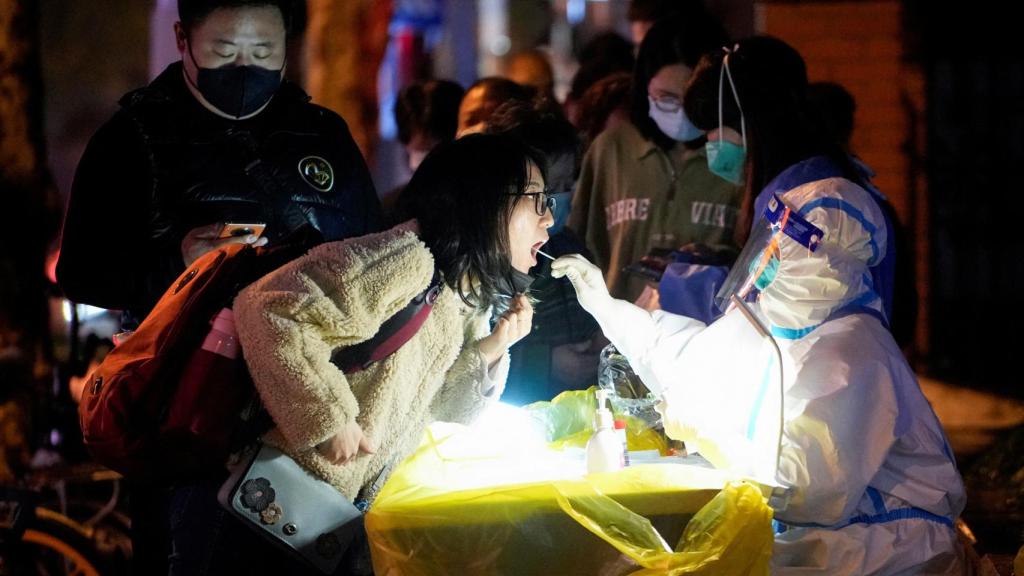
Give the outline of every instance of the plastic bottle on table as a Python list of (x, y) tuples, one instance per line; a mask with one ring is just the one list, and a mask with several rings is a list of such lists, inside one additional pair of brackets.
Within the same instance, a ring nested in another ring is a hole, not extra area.
[(595, 414), (595, 431), (587, 445), (587, 469), (589, 473), (610, 472), (624, 468), (624, 455), (622, 442), (614, 429), (614, 420), (611, 412), (607, 407), (607, 391), (599, 388), (596, 392), (598, 407)]

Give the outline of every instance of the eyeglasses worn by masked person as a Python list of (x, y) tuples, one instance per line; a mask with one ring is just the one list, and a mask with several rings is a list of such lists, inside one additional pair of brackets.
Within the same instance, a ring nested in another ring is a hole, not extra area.
[(669, 94), (657, 96), (648, 94), (649, 108), (648, 114), (663, 134), (675, 141), (684, 142), (693, 141), (702, 137), (705, 133), (693, 124), (686, 115), (683, 106), (683, 102), (679, 97)]
[(657, 96), (649, 95), (650, 103), (654, 105), (654, 107), (663, 112), (674, 113), (680, 110), (683, 104), (681, 99), (675, 96), (669, 95), (665, 95)]

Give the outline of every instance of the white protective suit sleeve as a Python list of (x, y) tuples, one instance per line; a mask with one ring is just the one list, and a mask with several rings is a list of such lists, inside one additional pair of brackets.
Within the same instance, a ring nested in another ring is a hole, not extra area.
[(581, 306), (596, 319), (605, 335), (622, 355), (626, 356), (633, 368), (649, 390), (658, 395), (673, 382), (667, 377), (672, 371), (664, 372), (658, 368), (670, 365), (671, 353), (664, 356), (665, 352), (683, 349), (690, 338), (705, 328), (705, 324), (700, 321), (659, 311), (649, 312), (626, 301), (615, 299), (610, 296), (600, 270), (579, 254), (560, 257), (551, 264), (552, 276), (558, 278), (565, 276), (572, 283)]
[(569, 278), (583, 307), (595, 317), (606, 335), (648, 387), (662, 398), (658, 407), (667, 434), (672, 438), (686, 442), (688, 449), (700, 453), (718, 468), (726, 468), (770, 482), (775, 472), (779, 430), (779, 390), (776, 367), (770, 363), (775, 353), (737, 309), (709, 326), (697, 320), (660, 311), (648, 312), (630, 303), (610, 298), (599, 269), (581, 257), (572, 255), (560, 258), (552, 264), (552, 276)]

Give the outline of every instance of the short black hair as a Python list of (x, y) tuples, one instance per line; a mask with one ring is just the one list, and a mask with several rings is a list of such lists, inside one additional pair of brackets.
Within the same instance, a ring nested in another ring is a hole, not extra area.
[(228, 9), (269, 6), (278, 8), (282, 16), (285, 25), (286, 35), (291, 36), (293, 20), (295, 13), (295, 0), (177, 0), (179, 19), (184, 30), (188, 34), (207, 17), (213, 12), (220, 9)]
[(484, 94), (484, 104), (473, 113), (466, 122), (466, 126), (472, 126), (482, 123), (486, 124), (489, 120), (495, 109), (503, 103), (512, 100), (527, 102), (531, 101), (533, 97), (533, 90), (506, 78), (494, 76), (482, 78), (473, 83), (467, 90), (467, 94), (477, 88), (482, 89)]
[(455, 137), (458, 120), (458, 109), (465, 92), (458, 83), (448, 80), (432, 80), (425, 82), (416, 82), (401, 89), (395, 102), (394, 113), (399, 139), (404, 144), (408, 144), (416, 133), (425, 134), (438, 143), (451, 140)]
[(630, 110), (633, 78), (631, 73), (625, 72), (619, 72), (603, 78), (587, 89), (580, 98), (578, 102), (578, 113), (577, 126), (585, 141), (585, 146), (588, 147), (604, 129), (610, 116), (617, 110)]
[(665, 66), (682, 64), (694, 70), (704, 54), (721, 49), (729, 40), (721, 24), (706, 12), (699, 11), (688, 15), (671, 17), (657, 22), (644, 37), (638, 52), (632, 89), (631, 121), (645, 137), (664, 149), (668, 149), (675, 145), (675, 141), (663, 134), (649, 116), (648, 83)]
[(854, 121), (856, 110), (856, 103), (852, 95), (841, 85), (831, 82), (815, 82), (808, 85), (807, 98), (812, 120), (821, 125), (830, 138), (844, 148), (848, 149), (854, 126)]
[(560, 111), (553, 109), (543, 101), (531, 103), (511, 101), (498, 107), (492, 115), (484, 132), (489, 133), (506, 133), (518, 138), (528, 146), (541, 154), (545, 163), (540, 166), (546, 178), (552, 177), (552, 168), (563, 159), (568, 159), (571, 173), (558, 175), (574, 181), (578, 175), (581, 162), (582, 150), (581, 141), (576, 130)]
[(427, 155), (398, 199), (397, 213), (402, 220), (415, 218), (419, 224), (420, 237), (430, 250), (447, 286), (456, 292), (466, 304), (482, 308), (502, 306), (501, 285), (513, 285), (508, 228), (512, 212), (529, 182), (529, 162), (542, 166), (542, 159), (518, 139), (506, 134), (484, 134), (478, 133), (440, 144)]
[(609, 31), (596, 36), (585, 45), (580, 52), (579, 57), (580, 66), (573, 78), (568, 96), (573, 100), (579, 100), (588, 89), (602, 79), (610, 75), (620, 72), (632, 72), (635, 62), (632, 43), (616, 33)]

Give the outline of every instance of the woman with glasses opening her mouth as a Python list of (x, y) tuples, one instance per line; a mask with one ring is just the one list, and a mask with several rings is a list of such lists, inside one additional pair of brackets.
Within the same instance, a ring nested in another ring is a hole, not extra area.
[[(477, 134), (439, 145), (427, 156), (400, 197), (397, 211), (408, 220), (386, 232), (321, 245), (241, 291), (233, 306), (241, 342), (256, 389), (277, 427), (263, 437), (350, 498), (372, 501), (392, 465), (400, 462), (415, 449), (427, 425), (436, 420), (467, 423), (502, 394), (508, 369), (508, 347), (530, 332), (533, 309), (523, 292), (553, 219), (540, 159), (513, 137)], [(338, 351), (373, 338), (383, 323), (431, 285), (436, 272), (441, 282), (433, 307), (422, 327), (398, 351), (358, 372), (345, 374), (330, 361)], [(505, 308), (492, 329), (489, 322), (492, 306)]]
[[(587, 388), (596, 381), (600, 349), (606, 344), (593, 318), (579, 304), (571, 284), (566, 280), (550, 277), (550, 261), (542, 258), (532, 272), (535, 279), (529, 291), (534, 298), (534, 330), (510, 349), (511, 363), (502, 402), (521, 406), (541, 400), (550, 400), (564, 390)], [(586, 253), (586, 248), (573, 232), (565, 226), (571, 206), (572, 195), (579, 172), (582, 153), (580, 139), (574, 127), (557, 111), (553, 111), (542, 103), (530, 104), (507, 102), (498, 108), (488, 120), (485, 133), (509, 133), (543, 154), (548, 206), (554, 212), (554, 224), (548, 231), (551, 239), (544, 247), (542, 256), (555, 257), (576, 253)]]

